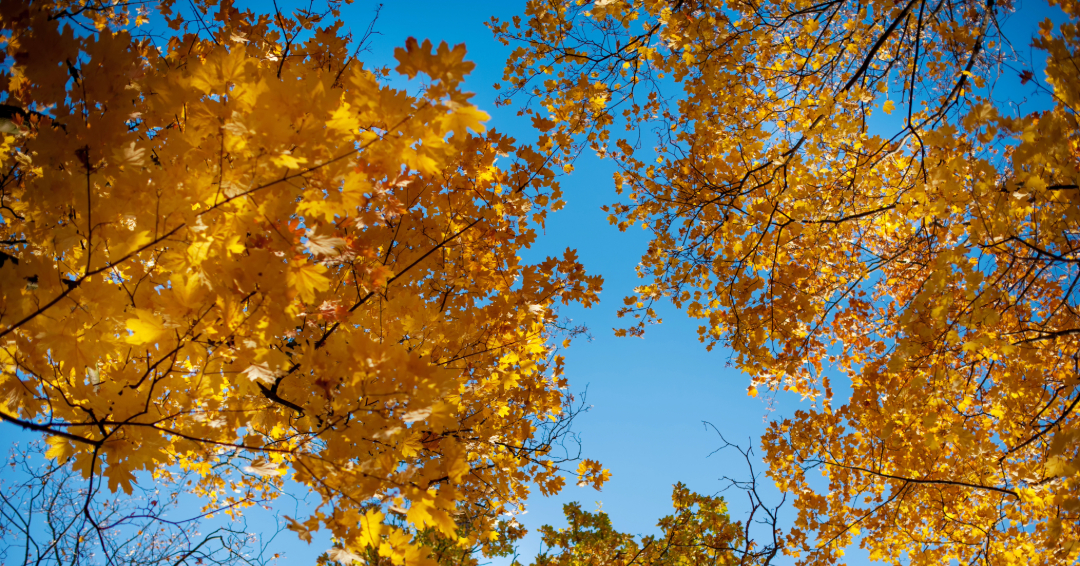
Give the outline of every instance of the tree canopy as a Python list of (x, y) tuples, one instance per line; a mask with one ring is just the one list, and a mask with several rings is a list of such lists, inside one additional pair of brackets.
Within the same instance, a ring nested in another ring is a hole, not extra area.
[[(508, 101), (528, 101), (522, 111), (565, 148), (566, 161), (587, 148), (619, 163), (615, 181), (624, 198), (610, 207), (610, 221), (623, 229), (640, 224), (652, 239), (637, 271), (643, 282), (621, 312), (632, 321), (621, 333), (639, 336), (656, 316), (655, 302), (669, 300), (701, 322), (699, 340), (731, 348), (733, 362), (752, 378), (748, 393), (789, 391), (812, 401), (811, 406), (773, 424), (763, 441), (771, 476), (793, 499), (798, 513), (786, 547), (805, 563), (834, 563), (854, 540), (875, 558), (898, 564), (1065, 564), (1080, 550), (1079, 389), (1080, 201), (1076, 3), (1061, 1), (1058, 20), (1042, 22), (1031, 47), (1047, 59), (1038, 79), (1004, 29), (1012, 1), (811, 1), (601, 0), (594, 2), (529, 2), (524, 17), (491, 24), (498, 37), (518, 45), (507, 66)], [(1047, 106), (1033, 112), (1012, 103), (1019, 81), (1041, 91)]]
[[(571, 251), (533, 263), (520, 259), (562, 200), (575, 160), (588, 150), (616, 163), (620, 200), (606, 208), (612, 225), (646, 228), (652, 240), (636, 271), (643, 283), (625, 300), (623, 336), (641, 336), (666, 300), (701, 322), (697, 338), (710, 349), (720, 345), (749, 377), (749, 396), (795, 394), (808, 404), (773, 423), (761, 443), (770, 476), (796, 509), (790, 530), (757, 495), (755, 479), (741, 485), (770, 531), (763, 541), (729, 516), (723, 499), (674, 488), (675, 514), (660, 520), (660, 535), (640, 539), (616, 530), (606, 515), (567, 506), (567, 529), (542, 529), (549, 550), (536, 564), (768, 564), (782, 551), (807, 564), (837, 564), (852, 543), (893, 564), (1069, 564), (1080, 554), (1080, 87), (1080, 3), (1057, 2), (1030, 45), (1045, 63), (1028, 66), (1025, 41), (1009, 34), (1010, 0), (779, 0), (530, 0), (521, 17), (490, 23), (496, 37), (515, 49), (505, 69), (502, 104), (516, 106), (540, 134), (532, 146), (490, 129), (462, 82), (474, 67), (463, 47), (411, 39), (394, 53), (409, 90), (389, 86), (390, 70), (365, 67), (361, 40), (347, 33), (336, 0), (298, 10), (256, 13), (211, 0), (180, 9), (163, 0), (152, 17), (171, 27), (163, 36), (139, 31), (152, 14), (123, 2), (60, 0), (0, 3), (0, 421), (47, 436), (47, 459), (87, 482), (87, 493), (130, 492), (141, 477), (187, 489), (227, 514), (276, 497), (290, 479), (318, 495), (318, 508), (289, 522), (303, 540), (323, 528), (335, 539), (322, 564), (453, 564), (511, 552), (524, 530), (512, 517), (533, 491), (557, 493), (569, 476), (598, 489), (609, 476), (600, 463), (559, 450), (575, 413), (559, 351), (575, 333), (557, 318), (559, 305), (594, 305), (602, 283)], [(103, 533), (85, 497), (79, 535), (59, 539), (79, 557), (82, 533)], [(1024, 87), (1045, 101), (1037, 111), (1014, 103)], [(43, 488), (76, 506), (76, 497), (43, 481)]]
[[(284, 473), (320, 495), (323, 503), (311, 516), (292, 519), (300, 536), (324, 527), (350, 549), (371, 549), (400, 565), (432, 561), (405, 529), (432, 529), (462, 546), (489, 545), (497, 537), (501, 513), (519, 507), (531, 488), (557, 492), (564, 480), (554, 446), (568, 420), (561, 359), (554, 354), (555, 304), (594, 302), (601, 280), (586, 274), (572, 252), (531, 265), (518, 258), (549, 210), (559, 207), (560, 192), (543, 153), (483, 127), (485, 116), (460, 88), (471, 68), (463, 48), (413, 41), (397, 51), (398, 73), (427, 80), (418, 95), (391, 88), (353, 56), (333, 1), (324, 12), (300, 11), (294, 16), (242, 12), (229, 3), (199, 2), (186, 22), (164, 2), (160, 14), (178, 30), (163, 41), (139, 35), (126, 3), (4, 3), (0, 10), (6, 60), (2, 78), (5, 119), (0, 180), (0, 321), (3, 421), (48, 435), (48, 457), (127, 494), (140, 471), (163, 481), (188, 470), (198, 472), (194, 492), (231, 510), (277, 493)], [(583, 461), (580, 479), (600, 485), (607, 474), (596, 462)], [(457, 521), (470, 523), (469, 536), (459, 538)], [(386, 517), (400, 513), (408, 520), (397, 526)]]

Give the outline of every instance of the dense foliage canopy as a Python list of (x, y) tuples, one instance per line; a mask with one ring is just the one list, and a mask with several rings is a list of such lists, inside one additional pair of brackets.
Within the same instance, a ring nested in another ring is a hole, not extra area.
[[(1032, 61), (1045, 56), (1045, 69), (1026, 67), (1028, 37), (1009, 37), (1007, 20), (1014, 3), (976, 0), (824, 1), (599, 0), (593, 3), (530, 1), (524, 17), (491, 25), (498, 36), (517, 46), (506, 72), (510, 97), (573, 158), (585, 147), (616, 160), (621, 170), (614, 180), (625, 198), (610, 208), (612, 224), (647, 228), (653, 239), (638, 269), (644, 282), (622, 312), (634, 321), (623, 333), (640, 334), (655, 316), (654, 302), (667, 299), (701, 321), (700, 341), (732, 348), (734, 363), (751, 377), (750, 395), (785, 390), (812, 400), (812, 406), (774, 424), (763, 441), (772, 479), (795, 498), (797, 517), (786, 548), (807, 563), (833, 563), (854, 540), (876, 558), (899, 564), (1065, 564), (1080, 550), (1080, 376), (1080, 151), (1077, 4), (1064, 1), (1037, 30)], [(1035, 111), (1014, 102), (1022, 88), (1040, 95), (1046, 106)]]
[[(505, 72), (504, 95), (541, 133), (534, 147), (489, 130), (462, 83), (472, 68), (463, 48), (411, 40), (395, 54), (410, 91), (388, 87), (389, 70), (366, 69), (333, 0), (319, 8), (258, 14), (208, 0), (177, 10), (166, 0), (154, 16), (172, 28), (163, 35), (140, 31), (151, 15), (123, 2), (61, 0), (0, 3), (0, 420), (47, 436), (53, 473), (81, 476), (89, 493), (132, 492), (141, 477), (199, 494), (208, 508), (234, 514), (297, 483), (318, 495), (319, 507), (289, 524), (303, 538), (326, 528), (336, 545), (322, 563), (458, 563), (510, 552), (524, 530), (512, 517), (533, 490), (558, 492), (568, 472), (598, 488), (609, 475), (599, 464), (559, 450), (574, 413), (557, 349), (571, 334), (557, 319), (557, 305), (595, 303), (602, 279), (586, 273), (573, 251), (531, 265), (519, 258), (564, 199), (559, 178), (585, 150), (615, 161), (621, 200), (607, 208), (613, 225), (648, 229), (652, 241), (637, 270), (644, 283), (626, 301), (624, 335), (641, 335), (666, 300), (701, 320), (700, 341), (725, 347), (750, 379), (749, 395), (790, 393), (809, 401), (802, 411), (773, 423), (762, 442), (769, 475), (796, 507), (791, 529), (744, 484), (770, 532), (764, 541), (728, 518), (724, 501), (677, 487), (659, 536), (639, 538), (615, 531), (606, 515), (567, 506), (567, 529), (544, 528), (544, 565), (769, 563), (781, 550), (808, 564), (836, 564), (853, 542), (894, 564), (1067, 564), (1080, 549), (1080, 3), (1051, 6), (1033, 41), (1010, 34), (1010, 0), (777, 0), (531, 0), (518, 19), (490, 22), (497, 37), (515, 48)], [(69, 502), (59, 520), (80, 515), (78, 536), (57, 539), (81, 557), (83, 533), (102, 535), (93, 497), (76, 497), (42, 478), (35, 486)], [(171, 558), (159, 539), (144, 546), (146, 556)], [(1043, 101), (1037, 111), (1014, 102), (1019, 91)]]
[[(486, 128), (460, 83), (473, 67), (461, 47), (412, 42), (397, 51), (399, 73), (428, 81), (417, 95), (393, 89), (354, 58), (332, 2), (324, 13), (256, 14), (201, 1), (185, 21), (164, 2), (162, 14), (178, 31), (165, 39), (138, 36), (126, 4), (4, 2), (0, 10), (6, 66), (0, 79), (5, 113), (0, 188), (0, 362), (0, 419), (48, 435), (48, 457), (71, 466), (85, 477), (129, 493), (141, 470), (164, 482), (188, 470), (200, 477), (191, 490), (232, 511), (278, 492), (285, 474), (322, 496), (323, 505), (291, 526), (304, 537), (325, 526), (347, 551), (369, 549), (396, 563), (430, 561), (410, 532), (428, 529), (466, 548), (490, 545), (507, 526), (498, 516), (520, 507), (531, 486), (556, 492), (564, 482), (553, 446), (564, 432), (568, 415), (560, 359), (553, 354), (554, 304), (594, 302), (601, 280), (586, 275), (573, 252), (535, 264), (522, 264), (517, 251), (530, 245), (548, 210), (559, 205), (559, 191), (542, 153)], [(583, 461), (580, 480), (600, 484), (607, 475), (594, 461)]]

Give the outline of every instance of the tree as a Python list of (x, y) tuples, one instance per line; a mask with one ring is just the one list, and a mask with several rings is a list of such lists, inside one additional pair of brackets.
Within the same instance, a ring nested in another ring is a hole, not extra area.
[(578, 503), (563, 505), (568, 527), (558, 530), (548, 526), (541, 527), (544, 545), (550, 550), (537, 557), (534, 566), (567, 566), (612, 564), (621, 566), (697, 564), (706, 565), (735, 563), (729, 559), (740, 543), (740, 532), (726, 514), (726, 506), (721, 499), (692, 493), (684, 485), (675, 485), (672, 498), (677, 513), (660, 520), (661, 535), (642, 537), (639, 543), (635, 536), (615, 531), (607, 514), (598, 510), (595, 514), (582, 510)]
[(87, 481), (69, 466), (41, 460), (46, 448), (36, 441), (26, 446), (15, 445), (7, 455), (4, 479), (0, 481), (0, 559), (4, 564), (39, 565), (69, 565), (112, 564), (133, 566), (199, 564), (222, 566), (267, 564), (271, 559), (262, 543), (277, 534), (250, 532), (244, 522), (214, 525), (203, 519), (213, 513), (228, 513), (230, 509), (214, 509), (209, 513), (182, 514), (183, 484), (140, 486), (134, 495), (110, 492), (98, 482), (90, 492)]
[[(355, 58), (333, 0), (321, 11), (257, 14), (214, 1), (196, 2), (185, 17), (163, 1), (160, 13), (174, 30), (161, 37), (139, 31), (150, 15), (121, 1), (4, 2), (0, 9), (4, 56), (0, 80), (4, 113), (0, 181), (0, 401), (0, 420), (48, 436), (47, 457), (78, 472), (94, 494), (102, 485), (131, 494), (140, 471), (163, 483), (193, 472), (199, 479), (190, 489), (212, 507), (236, 510), (277, 493), (286, 475), (322, 496), (318, 510), (289, 524), (302, 538), (323, 527), (352, 552), (370, 549), (399, 565), (431, 562), (414, 533), (431, 528), (462, 547), (496, 545), (498, 515), (520, 506), (532, 483), (547, 493), (561, 489), (563, 459), (554, 449), (567, 428), (566, 383), (554, 341), (557, 304), (594, 302), (602, 280), (586, 274), (572, 252), (529, 265), (518, 257), (562, 196), (543, 152), (483, 127), (487, 116), (472, 105), (461, 81), (472, 68), (463, 48), (413, 41), (397, 51), (399, 73), (426, 81), (413, 95), (385, 85), (388, 70), (368, 70)], [(608, 474), (596, 461), (582, 461), (580, 478), (599, 486)], [(468, 537), (457, 537), (456, 516), (471, 520)], [(407, 520), (395, 525), (386, 517), (399, 513)]]
[[(773, 424), (762, 442), (773, 480), (793, 497), (798, 517), (785, 545), (802, 563), (835, 564), (854, 540), (875, 558), (897, 564), (1067, 564), (1080, 552), (1080, 315), (1080, 184), (1078, 107), (1079, 5), (1064, 0), (1031, 41), (1046, 67), (1029, 68), (1005, 30), (1012, 1), (844, 1), (599, 0), (592, 2), (529, 2), (524, 17), (490, 24), (498, 37), (518, 45), (506, 68), (506, 102), (516, 101), (570, 162), (586, 148), (618, 163), (615, 184), (624, 199), (610, 207), (610, 221), (624, 230), (639, 224), (653, 237), (637, 271), (643, 282), (621, 313), (635, 321), (621, 333), (638, 336), (657, 317), (652, 305), (666, 299), (702, 321), (698, 338), (708, 346), (729, 345), (734, 363), (751, 377), (749, 393), (791, 391), (813, 405)], [(1046, 103), (1036, 112), (1013, 102), (1029, 89)]]
[(595, 513), (585, 512), (577, 502), (563, 505), (567, 526), (559, 529), (546, 525), (541, 528), (543, 549), (531, 566), (590, 566), (603, 565), (626, 566), (727, 565), (752, 566), (769, 566), (782, 550), (782, 533), (779, 513), (787, 498), (783, 498), (775, 505), (766, 504), (759, 490), (759, 476), (754, 470), (754, 452), (729, 442), (720, 435), (723, 444), (717, 451), (734, 448), (747, 464), (747, 479), (725, 477), (721, 492), (743, 492), (749, 500), (749, 511), (744, 521), (731, 521), (725, 500), (718, 495), (706, 496), (693, 492), (680, 483), (672, 487), (672, 503), (675, 513), (658, 520), (659, 534), (638, 537), (615, 530), (608, 515), (599, 509)]

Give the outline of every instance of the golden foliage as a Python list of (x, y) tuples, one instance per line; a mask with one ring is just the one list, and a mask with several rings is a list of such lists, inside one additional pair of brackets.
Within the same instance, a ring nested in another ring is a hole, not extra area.
[[(586, 274), (572, 252), (531, 265), (518, 258), (561, 197), (543, 153), (483, 127), (487, 116), (472, 105), (460, 82), (473, 67), (462, 48), (411, 41), (396, 53), (401, 74), (427, 76), (424, 90), (414, 95), (384, 85), (387, 71), (368, 70), (349, 53), (333, 1), (325, 14), (257, 15), (211, 1), (197, 3), (198, 33), (178, 32), (160, 45), (134, 34), (145, 15), (126, 16), (126, 4), (4, 2), (0, 8), (6, 69), (0, 79), (5, 105), (0, 181), (0, 395), (2, 420), (50, 434), (48, 455), (127, 492), (140, 470), (166, 481), (176, 469), (200, 473), (194, 492), (215, 501), (238, 504), (275, 493), (286, 475), (321, 494), (323, 503), (312, 516), (291, 521), (302, 537), (323, 526), (355, 552), (371, 550), (397, 564), (432, 562), (410, 534), (425, 527), (463, 545), (490, 544), (497, 515), (519, 506), (533, 482), (546, 492), (560, 489), (559, 461), (548, 454), (565, 420), (562, 363), (547, 342), (557, 303), (593, 303), (602, 281)], [(457, 540), (455, 517), (472, 520), (469, 540)], [(161, 13), (179, 30), (184, 21), (164, 2)], [(391, 509), (403, 509), (408, 521), (396, 525), (384, 519)]]
[(633, 535), (619, 532), (614, 529), (607, 514), (599, 510), (594, 513), (582, 510), (578, 503), (565, 504), (563, 509), (568, 525), (561, 530), (546, 526), (540, 528), (545, 549), (533, 562), (533, 566), (679, 566), (733, 564), (740, 563), (732, 557), (741, 551), (745, 540), (738, 524), (730, 522), (725, 504), (721, 498), (700, 495), (690, 491), (682, 483), (673, 487), (672, 500), (676, 512), (658, 521), (659, 535), (638, 538)]
[[(490, 24), (498, 37), (519, 44), (507, 67), (508, 95), (533, 99), (523, 112), (571, 157), (588, 147), (621, 165), (614, 182), (625, 198), (610, 208), (612, 222), (624, 230), (640, 224), (653, 238), (637, 272), (645, 281), (621, 312), (637, 319), (624, 333), (639, 335), (654, 317), (653, 302), (667, 298), (701, 321), (701, 342), (731, 346), (736, 364), (752, 378), (749, 394), (786, 390), (813, 400), (813, 406), (773, 425), (763, 440), (772, 478), (796, 499), (797, 523), (787, 540), (788, 550), (804, 563), (835, 564), (854, 540), (873, 557), (898, 564), (1067, 564), (1080, 552), (1080, 290), (1080, 133), (1076, 110), (1080, 101), (1080, 6), (1066, 1), (1060, 23), (1043, 22), (1033, 45), (1047, 56), (1044, 81), (1035, 81), (1049, 102), (1047, 111), (1018, 113), (1001, 96), (1018, 90), (1001, 71), (1014, 61), (998, 24), (1014, 6), (1008, 1), (765, 2), (693, 0), (600, 0), (593, 2), (530, 2), (524, 17)], [(655, 153), (640, 146), (648, 132), (656, 132)], [(810, 479), (819, 468), (825, 481)]]

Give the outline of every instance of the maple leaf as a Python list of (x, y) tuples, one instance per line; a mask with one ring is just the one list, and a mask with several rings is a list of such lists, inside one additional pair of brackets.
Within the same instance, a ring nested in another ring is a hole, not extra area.
[(447, 129), (461, 134), (465, 134), (470, 130), (476, 133), (483, 133), (485, 130), (484, 122), (491, 118), (488, 114), (471, 106), (462, 106), (458, 105), (447, 118)]
[(314, 302), (316, 293), (328, 289), (331, 281), (324, 275), (326, 269), (320, 265), (301, 262), (287, 272), (287, 281), (290, 286), (295, 289), (303, 301), (309, 303)]
[(249, 465), (242, 468), (245, 472), (262, 477), (283, 475), (286, 471), (266, 460), (255, 460)]
[(309, 253), (314, 255), (329, 256), (335, 256), (339, 254), (338, 249), (344, 247), (346, 243), (344, 239), (330, 236), (312, 234), (308, 236), (308, 240), (305, 246)]
[(409, 522), (421, 528), (431, 526), (438, 528), (441, 533), (452, 540), (455, 538), (456, 525), (448, 513), (444, 510), (436, 507), (435, 502), (427, 499), (421, 499), (413, 503), (413, 504), (408, 510), (406, 515)]
[(253, 364), (244, 370), (244, 373), (250, 380), (263, 383), (267, 385), (273, 385), (278, 377), (282, 375), (280, 371), (270, 368), (268, 364), (264, 362), (263, 363)]
[(50, 448), (45, 452), (45, 457), (60, 462), (64, 462), (75, 452), (69, 440), (57, 436), (47, 437), (46, 441)]
[(301, 167), (301, 165), (307, 162), (306, 158), (294, 156), (288, 151), (279, 154), (272, 159), (273, 163), (277, 164), (278, 166), (287, 168), (288, 169), (297, 169)]
[(131, 334), (125, 339), (129, 343), (139, 345), (155, 342), (167, 332), (165, 325), (151, 312), (141, 309), (135, 310), (136, 318), (129, 318), (127, 321), (127, 327)]
[(132, 141), (129, 145), (115, 151), (118, 165), (123, 166), (142, 166), (145, 160), (146, 148), (136, 148), (136, 142)]
[(343, 547), (334, 547), (327, 551), (327, 555), (333, 560), (345, 564), (350, 564), (354, 562), (363, 564), (365, 561), (363, 557), (348, 550)]

